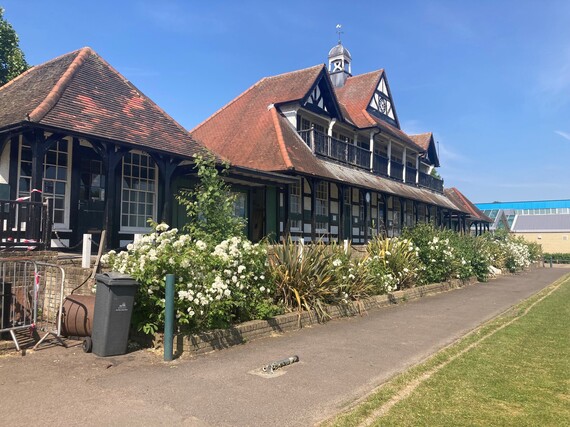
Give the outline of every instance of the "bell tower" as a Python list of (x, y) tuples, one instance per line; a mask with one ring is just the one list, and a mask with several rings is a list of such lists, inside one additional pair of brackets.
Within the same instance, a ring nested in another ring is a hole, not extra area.
[(351, 71), (351, 56), (349, 51), (342, 45), (341, 38), (342, 31), (341, 30), (342, 27), (339, 23), (336, 27), (338, 35), (338, 43), (329, 51), (328, 58), (328, 68), (330, 76), (334, 86), (338, 88), (344, 86), (345, 83), (348, 77), (352, 76)]

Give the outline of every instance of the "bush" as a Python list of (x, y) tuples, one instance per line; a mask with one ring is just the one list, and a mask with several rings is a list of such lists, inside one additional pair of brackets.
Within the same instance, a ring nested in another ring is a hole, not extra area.
[(404, 236), (411, 240), (418, 248), (418, 254), (422, 264), (420, 277), (421, 283), (436, 283), (446, 281), (457, 275), (459, 269), (458, 262), (451, 243), (456, 233), (449, 230), (443, 230), (435, 228), (432, 224), (420, 224), (415, 227), (404, 231)]
[(368, 256), (366, 260), (366, 265), (369, 272), (370, 279), (373, 280), (376, 287), (377, 294), (381, 294), (399, 289), (408, 288), (414, 286), (417, 278), (421, 269), (420, 261), (418, 256), (419, 250), (410, 239), (386, 238), (377, 237), (370, 241), (367, 247)]
[(289, 237), (283, 244), (275, 246), (273, 255), (269, 258), (269, 264), (273, 281), (285, 307), (290, 311), (315, 310), (320, 321), (328, 317), (325, 308), (325, 304), (336, 304), (342, 299), (341, 289), (338, 278), (340, 264), (332, 262), (337, 259), (334, 252), (326, 245), (320, 241), (310, 245), (304, 245), (294, 242)]
[(178, 324), (190, 331), (227, 327), (232, 324), (258, 318), (270, 317), (282, 311), (274, 303), (275, 287), (271, 281), (266, 268), (267, 252), (263, 245), (254, 244), (240, 237), (233, 237), (216, 245), (192, 238), (187, 234), (180, 234), (177, 229), (168, 230), (167, 224), (155, 225), (155, 231), (133, 244), (128, 245), (127, 251), (119, 253), (109, 252), (104, 259), (113, 270), (129, 274), (139, 281), (140, 285), (133, 315), (133, 320), (138, 329), (148, 333), (153, 333), (162, 328), (164, 320), (165, 274), (176, 273), (176, 294), (175, 305)]

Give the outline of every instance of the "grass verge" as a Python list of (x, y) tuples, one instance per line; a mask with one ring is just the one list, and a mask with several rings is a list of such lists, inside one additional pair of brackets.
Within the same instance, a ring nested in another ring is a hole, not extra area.
[(570, 424), (570, 274), (475, 330), (459, 341), (441, 351), (423, 363), (394, 378), (380, 387), (361, 404), (323, 424), (328, 426), (405, 425), (510, 425), (523, 426), (550, 425), (557, 426)]

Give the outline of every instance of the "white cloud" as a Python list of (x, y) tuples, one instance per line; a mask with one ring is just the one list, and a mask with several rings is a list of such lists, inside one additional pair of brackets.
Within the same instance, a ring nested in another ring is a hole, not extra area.
[(570, 133), (565, 132), (557, 130), (555, 130), (554, 133), (558, 134), (560, 136), (565, 139), (570, 141)]

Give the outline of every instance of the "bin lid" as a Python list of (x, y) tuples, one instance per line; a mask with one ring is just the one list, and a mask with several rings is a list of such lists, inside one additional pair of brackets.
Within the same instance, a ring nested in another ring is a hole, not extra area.
[(96, 283), (102, 283), (108, 286), (138, 286), (139, 284), (136, 280), (129, 275), (116, 272), (105, 272), (107, 273), (96, 274)]

